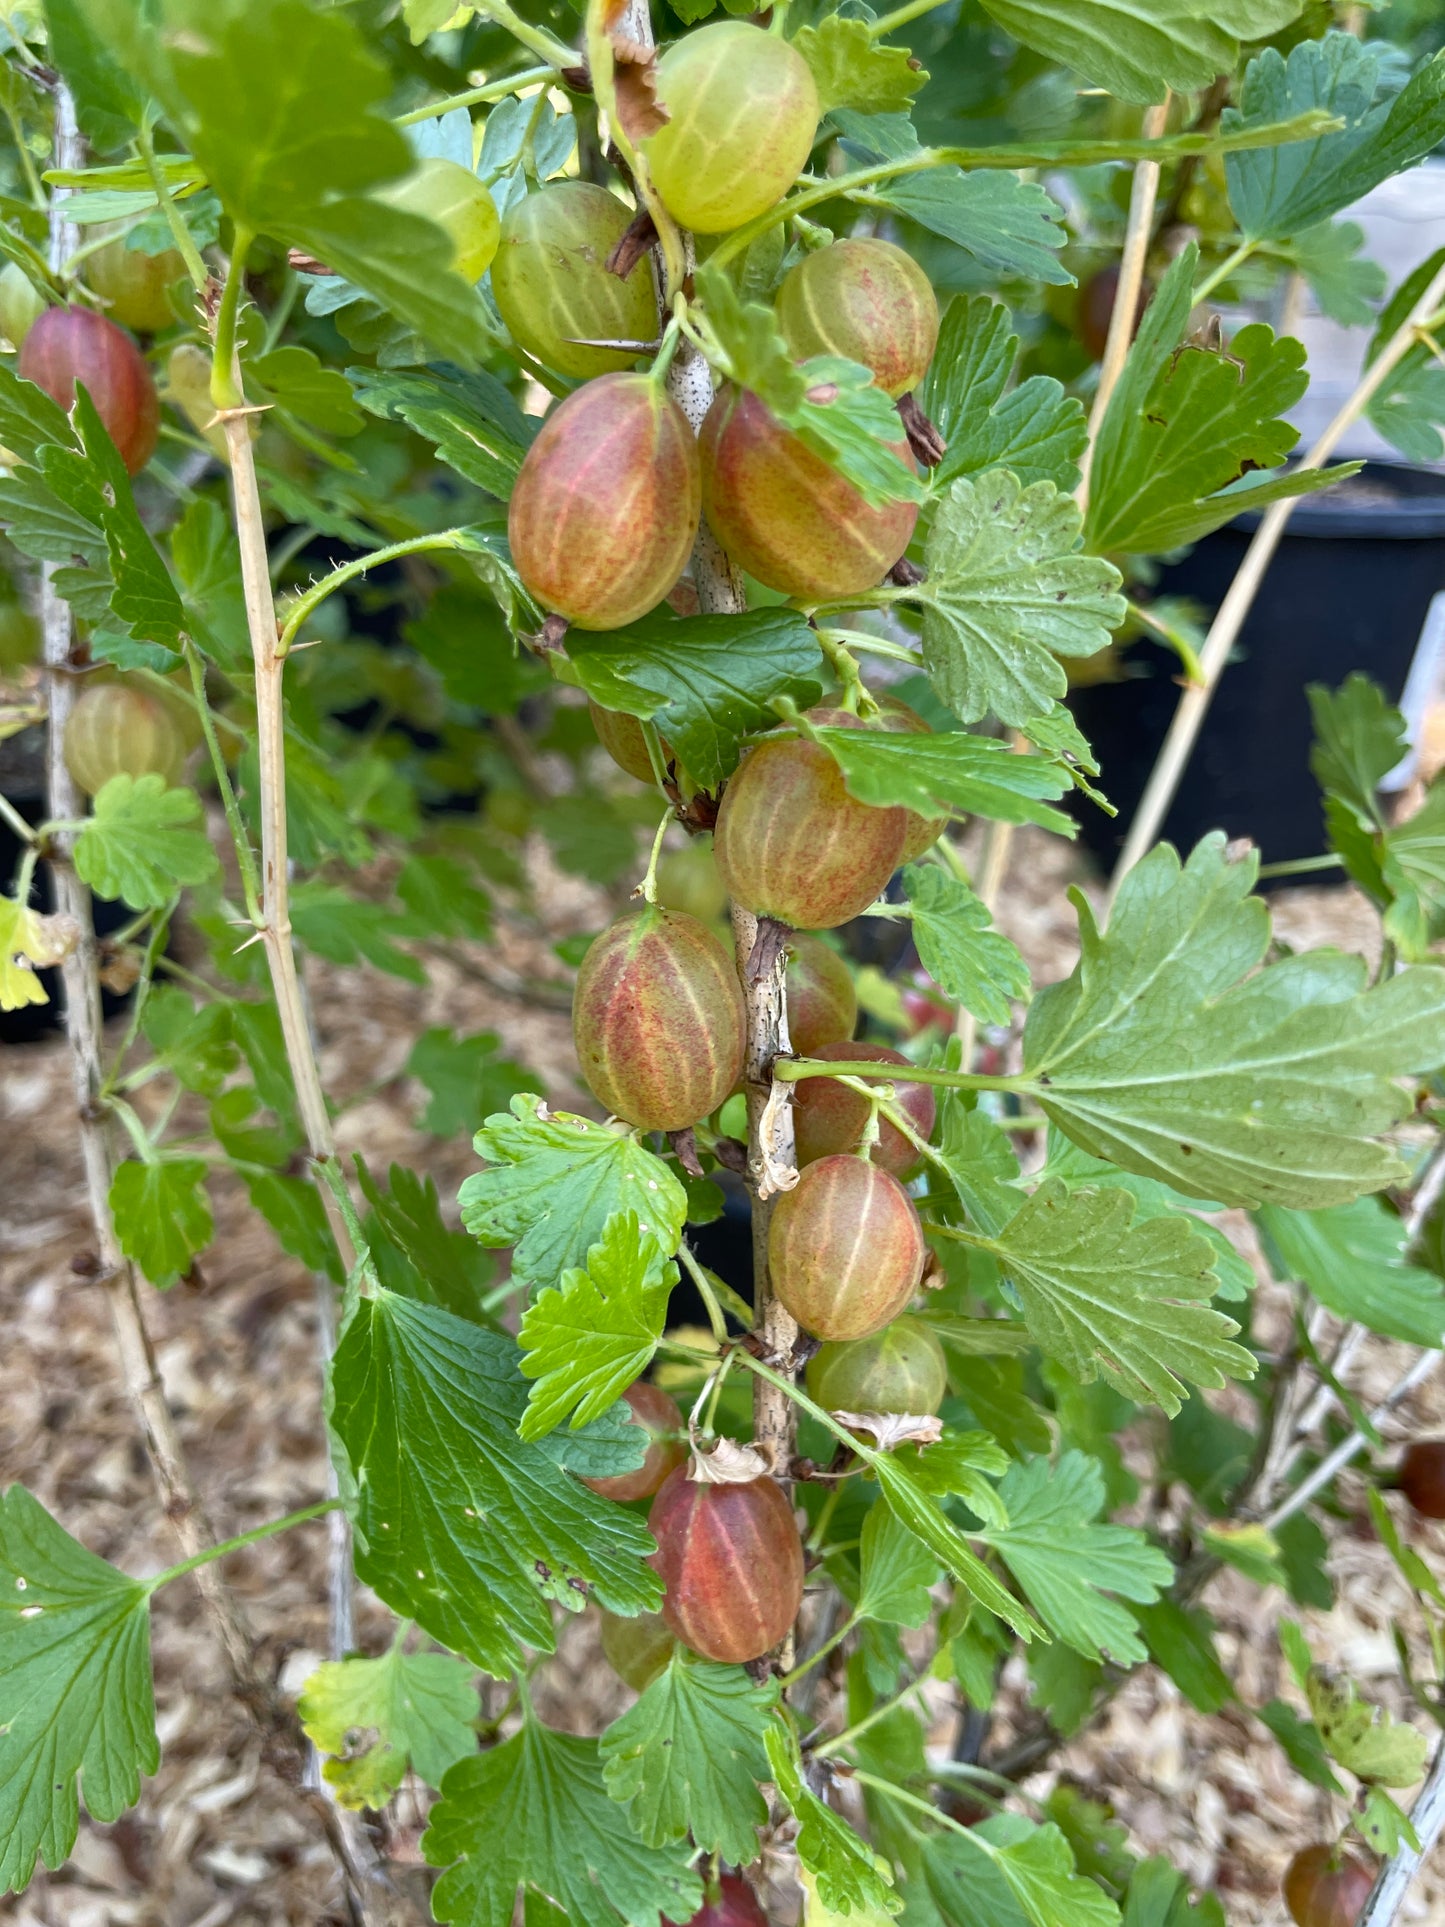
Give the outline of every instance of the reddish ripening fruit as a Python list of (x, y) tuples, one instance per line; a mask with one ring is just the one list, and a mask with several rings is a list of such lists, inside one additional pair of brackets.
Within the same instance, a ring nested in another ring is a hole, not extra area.
[(808, 1393), (827, 1410), (866, 1413), (929, 1415), (936, 1413), (947, 1388), (946, 1360), (942, 1345), (932, 1331), (913, 1317), (900, 1316), (874, 1335), (849, 1342), (825, 1344), (808, 1364), (806, 1378)]
[(850, 1039), (857, 1024), (858, 1007), (854, 979), (844, 959), (818, 936), (800, 932), (789, 938), (785, 985), (789, 1039), (795, 1054), (811, 1057), (827, 1045)]
[(686, 1466), (671, 1473), (654, 1500), (647, 1522), (659, 1548), (650, 1561), (666, 1587), (661, 1613), (675, 1635), (699, 1655), (723, 1663), (741, 1663), (762, 1656), (782, 1639), (796, 1617), (802, 1597), (804, 1553), (791, 1508), (779, 1484), (767, 1476), (742, 1484), (705, 1484), (688, 1480)]
[(630, 1618), (613, 1614), (603, 1609), (601, 1615), (601, 1643), (605, 1657), (622, 1680), (636, 1692), (642, 1693), (668, 1663), (674, 1647), (674, 1636), (659, 1613), (642, 1613)]
[(517, 345), (547, 366), (567, 375), (588, 379), (632, 366), (638, 352), (578, 345), (591, 340), (654, 340), (659, 321), (651, 265), (646, 253), (624, 280), (606, 271), (605, 260), (629, 228), (633, 211), (605, 189), (586, 181), (561, 181), (529, 195), (505, 214), (491, 273), (491, 287), (501, 316)]
[[(880, 711), (877, 726), (891, 733), (912, 734), (933, 734), (931, 726), (907, 704), (895, 696), (880, 693), (876, 698)], [(908, 826), (901, 862), (911, 862), (931, 848), (946, 827), (949, 819), (946, 814), (930, 818), (910, 809), (908, 813)]]
[(86, 794), (94, 797), (115, 775), (159, 774), (168, 786), (178, 783), (190, 745), (176, 709), (157, 692), (109, 680), (84, 688), (66, 721), (63, 739), (63, 756), (73, 779)]
[(769, 1229), (768, 1254), (771, 1279), (776, 1296), (806, 1330), (827, 1342), (863, 1338), (882, 1329), (903, 1311), (919, 1287), (926, 1255), (922, 1225), (910, 1198), (894, 1176), (857, 1156), (830, 1156), (805, 1168), (796, 1187), (778, 1198)]
[(508, 534), (514, 562), (528, 589), (546, 607), (586, 630), (607, 630), (623, 626), (654, 608), (675, 584), (691, 552), (699, 522), (700, 484), (697, 445), (682, 410), (661, 385), (645, 375), (612, 374), (600, 377), (567, 397), (548, 417), (524, 459), (509, 505)]
[[(684, 1927), (769, 1927), (768, 1920), (751, 1888), (740, 1875), (723, 1873), (714, 1886), (709, 1888), (703, 1907), (686, 1923)], [(664, 1918), (663, 1927), (677, 1927), (676, 1923)]]
[(1437, 1520), (1445, 1519), (1445, 1439), (1416, 1441), (1408, 1447), (1400, 1463), (1397, 1478), (1399, 1487), (1414, 1510), (1422, 1516)]
[[(800, 1080), (795, 1088), (794, 1115), (798, 1166), (803, 1167), (823, 1158), (858, 1151), (871, 1109), (866, 1098), (832, 1078), (822, 1076)], [(899, 1178), (908, 1175), (920, 1163), (920, 1154), (892, 1124), (880, 1118), (879, 1138), (871, 1153), (873, 1162)], [(932, 1136), (937, 1104), (931, 1086), (902, 1080), (895, 1086), (896, 1102), (923, 1138)], [(833, 1062), (864, 1061), (894, 1063), (907, 1070), (909, 1061), (897, 1051), (867, 1042), (843, 1041), (808, 1054)]]
[(656, 93), (669, 118), (643, 145), (654, 187), (679, 225), (701, 233), (721, 233), (741, 226), (774, 205), (793, 183), (808, 159), (819, 117), (819, 97), (810, 68), (789, 41), (740, 20), (713, 23), (674, 42), (656, 64)]
[(718, 938), (695, 917), (646, 904), (618, 918), (590, 947), (579, 970), (573, 1005), (574, 1040), (583, 1074), (597, 1098), (617, 1116), (645, 1130), (681, 1130), (709, 1114), (729, 1096), (742, 1074), (746, 1023), (744, 1003), (733, 963)]
[(870, 367), (876, 384), (895, 399), (914, 388), (926, 373), (936, 346), (940, 323), (938, 304), (926, 272), (902, 249), (882, 239), (843, 239), (804, 257), (785, 276), (776, 299), (777, 320), (790, 353), (798, 362), (822, 355), (841, 356)]
[(84, 385), (129, 474), (135, 475), (147, 464), (157, 445), (160, 406), (151, 372), (132, 340), (112, 322), (85, 309), (54, 307), (38, 317), (27, 334), (18, 358), (19, 375), (41, 387), (66, 412), (74, 405), (77, 378)]
[[(835, 759), (821, 746), (798, 736), (781, 736), (761, 743), (747, 756), (726, 786), (715, 829), (714, 854), (729, 896), (749, 909), (804, 930), (831, 929), (860, 914), (880, 893), (900, 861), (908, 826), (906, 810), (874, 807), (850, 797)], [(813, 710), (809, 719), (828, 726), (863, 727), (857, 718), (841, 711)]]
[[(1079, 294), (1076, 315), (1076, 333), (1093, 360), (1102, 360), (1116, 303), (1120, 276), (1119, 263), (1111, 263), (1100, 270), (1083, 284)], [(1131, 340), (1137, 329), (1153, 289), (1147, 280), (1141, 287)]]
[(1320, 1842), (1300, 1850), (1289, 1863), (1282, 1882), (1283, 1897), (1296, 1927), (1354, 1927), (1374, 1886), (1376, 1875), (1361, 1859)]
[(643, 1465), (634, 1471), (610, 1477), (582, 1480), (597, 1494), (616, 1501), (630, 1501), (652, 1496), (686, 1455), (684, 1424), (678, 1406), (664, 1391), (644, 1380), (638, 1380), (622, 1394), (632, 1411), (633, 1423), (645, 1429), (650, 1439)]
[(152, 255), (129, 248), (121, 235), (86, 260), (83, 276), (91, 289), (108, 303), (107, 312), (111, 319), (139, 332), (154, 333), (174, 325), (178, 317), (169, 300), (170, 287), (188, 276), (185, 262), (179, 251), (171, 247)]
[[(777, 421), (760, 399), (747, 391), (726, 386), (712, 404), (701, 431), (702, 501), (708, 524), (730, 557), (767, 587), (810, 601), (857, 593), (876, 585), (906, 550), (919, 514), (917, 504), (898, 500), (872, 509), (858, 490)], [(901, 465), (906, 463), (906, 446), (896, 447)]]

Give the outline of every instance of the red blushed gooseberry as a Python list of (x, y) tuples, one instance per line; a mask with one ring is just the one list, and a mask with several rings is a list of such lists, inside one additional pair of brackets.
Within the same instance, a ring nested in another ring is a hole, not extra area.
[(685, 1429), (679, 1407), (664, 1391), (644, 1380), (638, 1380), (621, 1395), (632, 1411), (632, 1422), (645, 1430), (650, 1441), (642, 1465), (634, 1471), (609, 1477), (585, 1479), (583, 1483), (602, 1496), (617, 1501), (630, 1501), (652, 1496), (686, 1455)]
[(1445, 1438), (1412, 1442), (1402, 1457), (1397, 1476), (1398, 1486), (1414, 1510), (1422, 1516), (1437, 1520), (1445, 1519)]
[[(768, 1920), (751, 1888), (739, 1874), (723, 1873), (708, 1891), (702, 1907), (683, 1927), (769, 1927)], [(664, 1918), (663, 1927), (677, 1927), (676, 1923)]]
[(768, 1260), (775, 1295), (804, 1329), (827, 1342), (858, 1339), (880, 1330), (905, 1309), (919, 1287), (927, 1252), (922, 1227), (913, 1203), (895, 1177), (859, 1157), (832, 1156), (806, 1167), (796, 1187), (778, 1198), (769, 1227)]
[(926, 272), (905, 251), (890, 242), (873, 238), (848, 238), (804, 256), (784, 278), (775, 301), (778, 322), (792, 358), (801, 362), (817, 356), (840, 356), (868, 366), (878, 387), (895, 399), (914, 388), (926, 373), (937, 343), (940, 324), (938, 304)]
[[(797, 1081), (793, 1108), (799, 1168), (823, 1158), (859, 1150), (871, 1110), (868, 1099), (831, 1077), (820, 1076)], [(921, 1154), (897, 1128), (885, 1119), (880, 1120), (878, 1139), (870, 1154), (873, 1162), (900, 1178), (908, 1176), (921, 1162)], [(924, 1140), (931, 1136), (936, 1117), (936, 1099), (930, 1086), (900, 1079), (894, 1087), (896, 1104)], [(843, 1042), (825, 1046), (811, 1054), (825, 1061), (845, 1064), (850, 1061), (887, 1062), (908, 1070), (908, 1061), (900, 1052), (866, 1042)]]
[(948, 1384), (944, 1348), (930, 1329), (916, 1319), (901, 1315), (880, 1331), (868, 1337), (844, 1343), (825, 1344), (808, 1364), (806, 1377), (809, 1394), (829, 1411), (907, 1415), (930, 1415), (936, 1413)]
[(666, 1587), (661, 1612), (674, 1634), (700, 1656), (723, 1663), (741, 1663), (761, 1657), (784, 1637), (797, 1615), (802, 1595), (804, 1566), (802, 1546), (792, 1509), (780, 1486), (768, 1476), (737, 1485), (693, 1482), (685, 1465), (671, 1472), (653, 1502), (648, 1524), (659, 1548), (650, 1561)]
[(1322, 1842), (1302, 1848), (1291, 1860), (1282, 1881), (1283, 1896), (1296, 1927), (1355, 1927), (1375, 1882), (1376, 1875), (1361, 1859)]
[(825, 1047), (851, 1038), (857, 1023), (858, 1005), (852, 974), (843, 958), (817, 935), (795, 931), (789, 940), (785, 983), (789, 1037), (794, 1052), (800, 1056), (812, 1056)]
[(41, 314), (29, 329), (18, 358), (18, 373), (44, 390), (64, 411), (73, 408), (77, 381), (82, 383), (130, 475), (140, 472), (154, 453), (159, 433), (159, 401), (151, 371), (130, 337), (108, 319), (84, 309), (53, 307)]

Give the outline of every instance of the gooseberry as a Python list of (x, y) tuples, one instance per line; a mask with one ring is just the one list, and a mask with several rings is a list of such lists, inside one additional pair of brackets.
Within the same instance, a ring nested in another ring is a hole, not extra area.
[(654, 780), (654, 774), (640, 720), (629, 713), (605, 709), (588, 697), (589, 715), (601, 746), (623, 771), (638, 780), (651, 784)]
[(428, 219), (445, 231), (453, 246), (452, 269), (471, 286), (482, 277), (497, 253), (501, 229), (500, 218), (490, 192), (469, 168), (444, 158), (431, 157), (421, 160), (411, 173), (377, 190), (375, 197), (396, 208)]
[(82, 691), (67, 718), (63, 738), (63, 754), (69, 772), (83, 792), (93, 797), (116, 775), (160, 774), (168, 786), (178, 783), (190, 744), (175, 708), (157, 692), (115, 680), (94, 683)]
[[(685, 1923), (685, 1927), (768, 1927), (768, 1920), (750, 1886), (740, 1875), (722, 1873), (714, 1885), (709, 1887), (702, 1908)], [(674, 1923), (664, 1918), (663, 1927), (677, 1927)]]
[(154, 452), (158, 438), (159, 404), (150, 370), (132, 340), (110, 320), (83, 308), (50, 307), (35, 320), (19, 352), (18, 371), (23, 378), (34, 382), (68, 413), (74, 404), (76, 380), (83, 383), (129, 474), (139, 473)]
[(674, 1647), (674, 1635), (659, 1613), (641, 1613), (632, 1617), (623, 1617), (601, 1609), (601, 1643), (604, 1655), (623, 1682), (637, 1692), (642, 1693), (667, 1665)]
[(176, 248), (166, 248), (152, 255), (127, 246), (124, 236), (117, 236), (85, 261), (84, 277), (91, 290), (106, 301), (108, 317), (124, 326), (143, 333), (154, 333), (173, 325), (178, 318), (168, 297), (171, 286), (188, 275), (184, 259)]
[[(906, 810), (862, 804), (847, 792), (839, 766), (825, 748), (804, 737), (782, 736), (765, 740), (750, 752), (726, 786), (715, 829), (714, 853), (729, 896), (749, 909), (804, 930), (831, 929), (861, 913), (880, 894), (899, 862), (908, 825)], [(857, 718), (841, 711), (809, 711), (810, 720), (835, 727), (863, 727)]]
[(1425, 1518), (1445, 1519), (1445, 1439), (1431, 1439), (1412, 1442), (1402, 1457), (1397, 1475), (1399, 1488), (1415, 1511)]
[(716, 866), (710, 836), (693, 837), (683, 849), (664, 853), (657, 866), (657, 899), (668, 908), (686, 912), (706, 922), (721, 918), (727, 907), (726, 892)]
[(35, 322), (47, 306), (46, 301), (17, 263), (8, 260), (0, 269), (0, 332), (18, 351)]
[(929, 1415), (936, 1413), (947, 1388), (946, 1358), (941, 1343), (928, 1327), (910, 1316), (899, 1316), (877, 1333), (851, 1341), (825, 1344), (807, 1365), (806, 1386), (814, 1400), (829, 1410), (862, 1413)]
[(1323, 1843), (1315, 1843), (1297, 1852), (1288, 1865), (1282, 1883), (1283, 1896), (1296, 1927), (1354, 1927), (1375, 1884), (1375, 1875), (1361, 1859)]
[[(873, 509), (857, 489), (773, 416), (764, 403), (749, 391), (727, 385), (720, 391), (705, 419), (700, 438), (703, 507), (709, 526), (730, 557), (765, 586), (808, 601), (851, 595), (875, 586), (906, 549), (917, 521), (918, 505), (898, 499)], [(896, 447), (901, 467), (907, 461), (906, 445)]]
[[(881, 692), (876, 698), (879, 708), (877, 726), (891, 733), (914, 734), (933, 734), (930, 725), (907, 704), (895, 696)], [(905, 863), (914, 861), (933, 845), (946, 827), (949, 819), (946, 814), (935, 817), (927, 817), (911, 809), (908, 813), (909, 825), (901, 860)]]
[(820, 113), (818, 92), (809, 65), (788, 41), (746, 22), (733, 19), (713, 24), (673, 42), (656, 64), (656, 94), (669, 119), (645, 141), (643, 149), (654, 186), (674, 219), (683, 227), (710, 234), (738, 228), (773, 206), (795, 181), (809, 157)]
[[(222, 461), (230, 460), (225, 428), (217, 418), (217, 410), (211, 394), (211, 358), (197, 343), (181, 342), (172, 349), (167, 361), (164, 399), (179, 409)], [(253, 440), (257, 431), (255, 417), (247, 417), (247, 426)]]
[[(821, 1076), (799, 1080), (795, 1088), (794, 1117), (797, 1162), (801, 1168), (823, 1158), (859, 1150), (870, 1113), (869, 1100), (832, 1077)], [(874, 1162), (897, 1177), (905, 1177), (919, 1165), (921, 1153), (887, 1119), (880, 1119), (879, 1137), (871, 1153)], [(901, 1079), (894, 1087), (894, 1101), (924, 1139), (931, 1137), (936, 1115), (936, 1100), (931, 1086)], [(843, 1065), (850, 1061), (887, 1062), (907, 1071), (909, 1062), (899, 1051), (865, 1042), (844, 1041), (821, 1047), (810, 1055)]]
[(579, 969), (573, 1007), (574, 1036), (581, 1069), (595, 1095), (614, 1114), (646, 1130), (682, 1130), (712, 1112), (733, 1090), (742, 1074), (746, 1021), (742, 995), (733, 963), (718, 938), (695, 917), (646, 904), (621, 916), (591, 944)]
[(938, 304), (927, 274), (906, 251), (883, 239), (843, 239), (805, 256), (785, 276), (776, 299), (777, 320), (790, 353), (799, 362), (822, 355), (841, 356), (871, 368), (876, 385), (895, 398), (913, 389), (925, 375), (936, 347), (940, 323)]
[(700, 1656), (724, 1663), (741, 1663), (761, 1657), (784, 1637), (796, 1617), (802, 1598), (804, 1561), (801, 1542), (792, 1509), (780, 1486), (769, 1476), (733, 1485), (691, 1481), (686, 1466), (673, 1470), (654, 1499), (647, 1523), (659, 1547), (650, 1562), (666, 1586), (661, 1612), (672, 1632)]
[(646, 1431), (649, 1441), (643, 1464), (635, 1470), (610, 1477), (584, 1479), (583, 1483), (601, 1496), (617, 1501), (630, 1501), (653, 1496), (670, 1472), (685, 1458), (685, 1429), (679, 1407), (664, 1391), (644, 1380), (637, 1380), (621, 1394), (632, 1411), (632, 1422)]
[(529, 590), (544, 607), (591, 631), (619, 628), (653, 609), (674, 585), (690, 555), (698, 528), (700, 491), (697, 445), (684, 414), (662, 385), (645, 375), (609, 374), (590, 382), (559, 403), (544, 423), (522, 464), (509, 504), (508, 534), (514, 563)]
[[(1120, 268), (1118, 262), (1111, 262), (1087, 279), (1079, 291), (1076, 313), (1076, 330), (1079, 340), (1094, 361), (1103, 360), (1119, 288)], [(1146, 280), (1141, 286), (1131, 340), (1137, 330), (1152, 290)]]
[(512, 207), (503, 219), (491, 276), (492, 291), (503, 320), (517, 345), (547, 366), (569, 376), (588, 378), (628, 368), (637, 358), (637, 352), (580, 346), (579, 340), (653, 340), (658, 332), (658, 313), (650, 260), (645, 255), (624, 279), (606, 271), (606, 258), (630, 226), (632, 211), (603, 187), (582, 180), (553, 183)]
[(805, 1168), (796, 1187), (779, 1197), (768, 1229), (769, 1274), (777, 1297), (804, 1329), (827, 1342), (863, 1338), (882, 1329), (907, 1306), (920, 1284), (926, 1253), (922, 1227), (913, 1203), (896, 1178), (878, 1166), (853, 1156), (829, 1156)]
[(788, 1029), (792, 1048), (799, 1056), (812, 1056), (827, 1045), (851, 1038), (857, 1022), (858, 1006), (853, 976), (843, 958), (817, 935), (796, 931), (789, 939), (785, 983)]

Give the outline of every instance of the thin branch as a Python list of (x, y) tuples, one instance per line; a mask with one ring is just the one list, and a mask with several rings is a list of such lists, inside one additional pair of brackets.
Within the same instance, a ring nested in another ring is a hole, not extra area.
[[(1298, 497), (1272, 503), (1265, 511), (1240, 568), (1212, 624), (1200, 656), (1204, 685), (1188, 687), (1182, 694), (1171, 727), (1139, 805), (1111, 883), (1110, 901), (1124, 878), (1155, 841), (1174, 796), (1222, 674), (1295, 507)], [(1437, 310), (1445, 296), (1445, 270), (1440, 269), (1301, 464), (1306, 471), (1323, 467), (1347, 430), (1364, 411), (1415, 341), (1415, 330)], [(1247, 497), (1241, 499), (1241, 511), (1248, 507)]]
[[(1081, 510), (1087, 507), (1093, 453), (1110, 401), (1122, 373), (1134, 335), (1161, 173), (1160, 161), (1152, 158), (1139, 161), (1134, 172), (1129, 213), (1114, 303), (1097, 388), (1090, 417), (1088, 442), (1084, 453), (1078, 499)], [(1164, 133), (1171, 98), (1167, 92), (1163, 104), (1149, 108), (1142, 127), (1146, 140), (1158, 141)]]

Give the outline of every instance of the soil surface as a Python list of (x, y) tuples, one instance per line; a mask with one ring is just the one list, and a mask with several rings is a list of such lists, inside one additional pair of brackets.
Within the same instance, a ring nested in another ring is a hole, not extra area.
[[(91, 1247), (63, 1044), (7, 1049), (0, 1095), (0, 1475), (26, 1484), (86, 1546), (135, 1575), (157, 1571), (177, 1558), (117, 1368), (106, 1294), (74, 1269)], [(263, 1763), (251, 1726), (233, 1699), (191, 1581), (157, 1596), (154, 1646), (162, 1764), (135, 1810), (108, 1828), (83, 1819), (73, 1860), (0, 1907), (4, 1927), (310, 1927), (346, 1921), (330, 1855), (304, 1802)], [(195, 1287), (147, 1293), (146, 1306), (165, 1387), (217, 1532), (230, 1536), (324, 1493), (317, 1306), (311, 1276), (280, 1252), (238, 1185), (222, 1174), (211, 1186), (218, 1233)], [(1296, 1845), (1337, 1829), (1344, 1810), (1291, 1773), (1270, 1734), (1242, 1708), (1201, 1717), (1157, 1670), (1145, 1668), (1027, 1789), (1041, 1794), (1062, 1778), (1113, 1808), (1136, 1852), (1162, 1852), (1223, 1900), (1231, 1927), (1284, 1927), (1276, 1882)], [(551, 940), (601, 923), (607, 906), (597, 892), (547, 872), (545, 930), (504, 929), (498, 947), (432, 960), (425, 990), (366, 969), (312, 968), (309, 981), (326, 1087), (343, 1107), (337, 1124), (343, 1152), (362, 1151), (375, 1169), (397, 1158), (434, 1177), (448, 1212), (475, 1158), (466, 1141), (440, 1142), (415, 1128), (422, 1095), (400, 1072), (416, 1033), (430, 1025), (499, 1032), (507, 1053), (534, 1069), (554, 1104), (580, 1108), (566, 1014), (503, 994), (476, 969), (559, 977)], [(1392, 1637), (1399, 1626), (1423, 1655), (1423, 1630), (1366, 1518), (1359, 1483), (1344, 1478), (1341, 1517), (1326, 1522), (1337, 1602), (1331, 1612), (1298, 1612), (1317, 1657), (1346, 1665), (1390, 1708), (1403, 1711)], [(292, 1695), (329, 1648), (324, 1520), (231, 1557), (225, 1571), (255, 1631), (262, 1666)], [(1039, 982), (1065, 974), (1075, 957), (1075, 919), (1062, 894), (1078, 859), (1060, 842), (1022, 833), (1014, 846), (1001, 924), (1021, 945)], [(1245, 1706), (1293, 1695), (1273, 1629), (1288, 1603), (1226, 1572), (1203, 1595)], [(569, 1729), (595, 1731), (630, 1698), (600, 1659), (592, 1613), (569, 1622), (539, 1691), (544, 1715)], [(1350, 891), (1314, 889), (1276, 898), (1278, 931), (1290, 944), (1370, 949), (1374, 916)], [(1402, 1368), (1405, 1348), (1371, 1338), (1351, 1367), (1350, 1386), (1365, 1399), (1384, 1392)], [(386, 1849), (415, 1880), (422, 1807), (407, 1789), (383, 1829)], [(1392, 1440), (1445, 1426), (1445, 1384), (1431, 1381), (1387, 1429)], [(1445, 1858), (1422, 1873), (1401, 1919), (1445, 1921)], [(390, 1618), (363, 1594), (357, 1601), (357, 1645), (374, 1652), (386, 1641)], [(1008, 1677), (990, 1746), (1002, 1745), (1024, 1712), (1019, 1680)], [(1436, 1527), (1408, 1530), (1436, 1571), (1445, 1571), (1445, 1539)], [(933, 1741), (947, 1751), (955, 1722), (941, 1687)], [(780, 1884), (772, 1896), (779, 1920), (791, 1919), (797, 1893)], [(1283, 1294), (1271, 1286), (1267, 1318), (1283, 1314)], [(1243, 1411), (1243, 1393), (1216, 1399)]]

